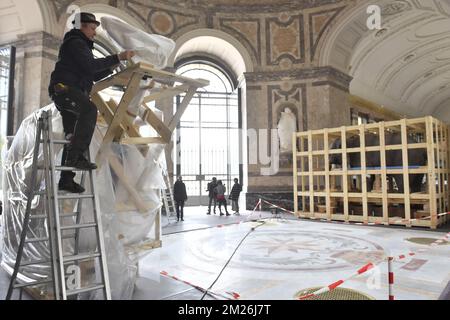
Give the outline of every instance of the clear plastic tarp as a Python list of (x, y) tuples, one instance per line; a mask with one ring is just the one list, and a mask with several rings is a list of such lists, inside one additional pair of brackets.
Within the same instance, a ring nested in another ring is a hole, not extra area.
[(175, 42), (169, 38), (159, 35), (153, 34), (149, 34), (117, 19), (106, 17), (101, 17), (101, 25), (110, 41), (116, 46), (118, 50), (132, 50), (136, 51), (136, 56), (131, 59), (136, 63), (142, 61), (152, 64), (156, 69), (161, 69), (167, 66), (167, 61), (175, 47)]
[[(113, 299), (130, 299), (132, 294), (136, 277), (138, 260), (150, 250), (156, 232), (154, 224), (161, 206), (160, 189), (165, 187), (162, 172), (165, 167), (164, 145), (154, 144), (147, 146), (148, 152), (145, 157), (138, 146), (112, 143), (105, 150), (105, 156), (96, 173), (96, 188), (102, 219), (111, 289)], [(32, 160), (37, 122), (42, 110), (50, 110), (52, 114), (53, 134), (54, 139), (63, 139), (62, 119), (53, 104), (35, 112), (23, 121), (4, 159), (4, 214), (2, 215), (3, 245), (2, 267), (11, 274), (16, 258), (27, 200), (27, 192), (30, 187)], [(60, 214), (75, 212), (79, 209), (81, 213), (81, 223), (93, 222), (93, 210), (91, 201), (63, 200), (60, 204)], [(29, 243), (24, 247), (23, 261), (49, 259), (49, 251), (46, 242)], [(51, 274), (49, 263), (24, 267), (19, 274), (19, 279), (23, 281), (39, 280)], [(95, 232), (83, 229), (79, 235), (78, 253), (94, 252), (96, 248)], [(28, 238), (40, 238), (47, 237), (46, 219), (31, 219)], [(93, 277), (98, 266), (92, 262), (78, 264), (81, 270), (81, 286), (97, 281)], [(99, 122), (91, 146), (91, 155), (95, 156), (99, 148), (107, 127)], [(73, 234), (63, 231), (63, 250), (65, 255), (73, 255), (76, 246)], [(32, 215), (45, 213), (45, 197), (37, 195), (32, 200)], [(35, 187), (42, 191), (45, 187), (43, 174), (39, 173)], [(56, 145), (54, 162), (59, 165), (63, 148)], [(51, 286), (37, 293), (48, 299), (52, 297)], [(73, 224), (75, 220), (71, 217), (61, 219), (62, 226)], [(102, 296), (89, 295), (79, 298), (86, 299), (94, 299)], [(43, 157), (41, 145), (38, 161), (42, 165)], [(76, 179), (81, 182), (79, 173)]]

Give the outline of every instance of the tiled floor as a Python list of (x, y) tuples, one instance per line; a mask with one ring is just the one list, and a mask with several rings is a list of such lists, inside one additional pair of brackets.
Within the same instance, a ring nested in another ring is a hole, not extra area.
[[(208, 288), (213, 284), (211, 291), (229, 298), (229, 291), (238, 293), (241, 299), (294, 299), (298, 292), (308, 288), (324, 286), (348, 277), (369, 261), (378, 265), (373, 271), (345, 282), (341, 287), (353, 289), (373, 299), (388, 299), (386, 255), (397, 255), (420, 249), (428, 249), (416, 256), (394, 263), (396, 299), (438, 299), (450, 281), (450, 243), (433, 247), (414, 243), (406, 240), (415, 237), (439, 239), (449, 228), (436, 231), (375, 226), (361, 226), (293, 219), (265, 219), (263, 223), (255, 221), (261, 218), (271, 218), (267, 212), (251, 214), (247, 212), (240, 216), (221, 217), (217, 215), (206, 216), (206, 207), (186, 208), (184, 223), (163, 219), (163, 247), (154, 250), (139, 263), (139, 276), (132, 299), (200, 299), (204, 293), (186, 284), (158, 274), (162, 271), (203, 288)], [(5, 295), (7, 280), (4, 274), (0, 276), (0, 296)]]

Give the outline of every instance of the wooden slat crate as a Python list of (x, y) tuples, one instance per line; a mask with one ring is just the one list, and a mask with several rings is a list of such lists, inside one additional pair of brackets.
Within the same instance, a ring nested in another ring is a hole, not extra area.
[[(427, 117), (332, 128), (295, 133), (293, 137), (293, 158), (294, 210), (298, 216), (319, 219), (369, 223), (398, 224), (408, 226), (422, 226), (434, 229), (448, 221), (448, 216), (439, 216), (440, 213), (448, 212), (450, 199), (448, 182), (449, 174), (449, 128), (442, 122), (428, 115)], [(337, 162), (341, 167), (331, 166)]]

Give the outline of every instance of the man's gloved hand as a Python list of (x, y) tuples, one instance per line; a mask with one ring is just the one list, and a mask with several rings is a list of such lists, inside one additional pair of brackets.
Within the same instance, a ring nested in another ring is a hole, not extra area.
[(135, 52), (131, 50), (126, 50), (128, 51), (124, 51), (118, 54), (119, 60), (130, 60), (135, 54)]

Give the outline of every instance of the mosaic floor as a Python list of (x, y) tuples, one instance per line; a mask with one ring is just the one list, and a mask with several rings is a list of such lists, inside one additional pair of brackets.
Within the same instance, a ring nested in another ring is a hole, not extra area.
[[(240, 216), (220, 217), (216, 215), (205, 216), (205, 208), (186, 208), (185, 222), (163, 221), (163, 247), (153, 251), (140, 261), (139, 274), (133, 296), (135, 300), (150, 299), (199, 300), (204, 296), (202, 292), (182, 282), (160, 275), (160, 270), (205, 289), (215, 282), (211, 291), (223, 297), (230, 297), (230, 292), (238, 293), (241, 300), (291, 300), (314, 288), (328, 285), (338, 280), (347, 278), (368, 262), (372, 262), (378, 266), (371, 271), (345, 282), (333, 294), (321, 297), (328, 299), (371, 299), (384, 300), (388, 298), (387, 268), (385, 256), (398, 255), (422, 249), (427, 251), (394, 263), (395, 280), (394, 291), (395, 298), (411, 300), (438, 299), (450, 281), (450, 243), (432, 247), (428, 244), (445, 235), (449, 228), (436, 231), (376, 226), (363, 226), (293, 219), (266, 219), (264, 224), (255, 221), (260, 218), (271, 218), (270, 213), (244, 214)], [(1, 270), (0, 275), (0, 295), (5, 296), (9, 277)], [(234, 251), (234, 257), (229, 260)]]
[[(159, 277), (159, 270), (204, 288), (208, 288), (215, 280), (238, 245), (251, 229), (256, 228), (245, 239), (211, 290), (215, 293), (228, 296), (227, 292), (237, 292), (242, 299), (295, 299), (301, 291), (330, 284), (338, 280), (347, 278), (368, 262), (372, 262), (378, 266), (371, 271), (345, 282), (341, 287), (354, 290), (369, 299), (388, 299), (386, 256), (403, 254), (425, 248), (428, 250), (413, 257), (394, 263), (395, 281), (395, 299), (438, 299), (450, 279), (450, 243), (433, 247), (427, 245), (431, 240), (445, 236), (445, 232), (431, 232), (427, 230), (414, 230), (380, 227), (360, 226), (298, 220), (267, 220), (264, 224), (249, 222), (224, 227), (193, 231), (184, 231), (163, 236), (163, 247), (143, 259), (140, 265), (140, 277), (135, 294), (135, 299), (195, 299), (202, 295), (199, 291), (173, 279)], [(203, 227), (196, 219), (207, 219), (203, 216), (193, 215), (184, 219), (192, 221), (194, 229)], [(162, 283), (174, 285), (173, 290), (165, 290), (159, 294), (153, 290)], [(222, 217), (210, 216), (208, 224), (215, 218), (218, 224), (233, 221)], [(419, 242), (406, 240), (412, 238), (423, 238)], [(183, 292), (189, 292), (188, 296)]]

